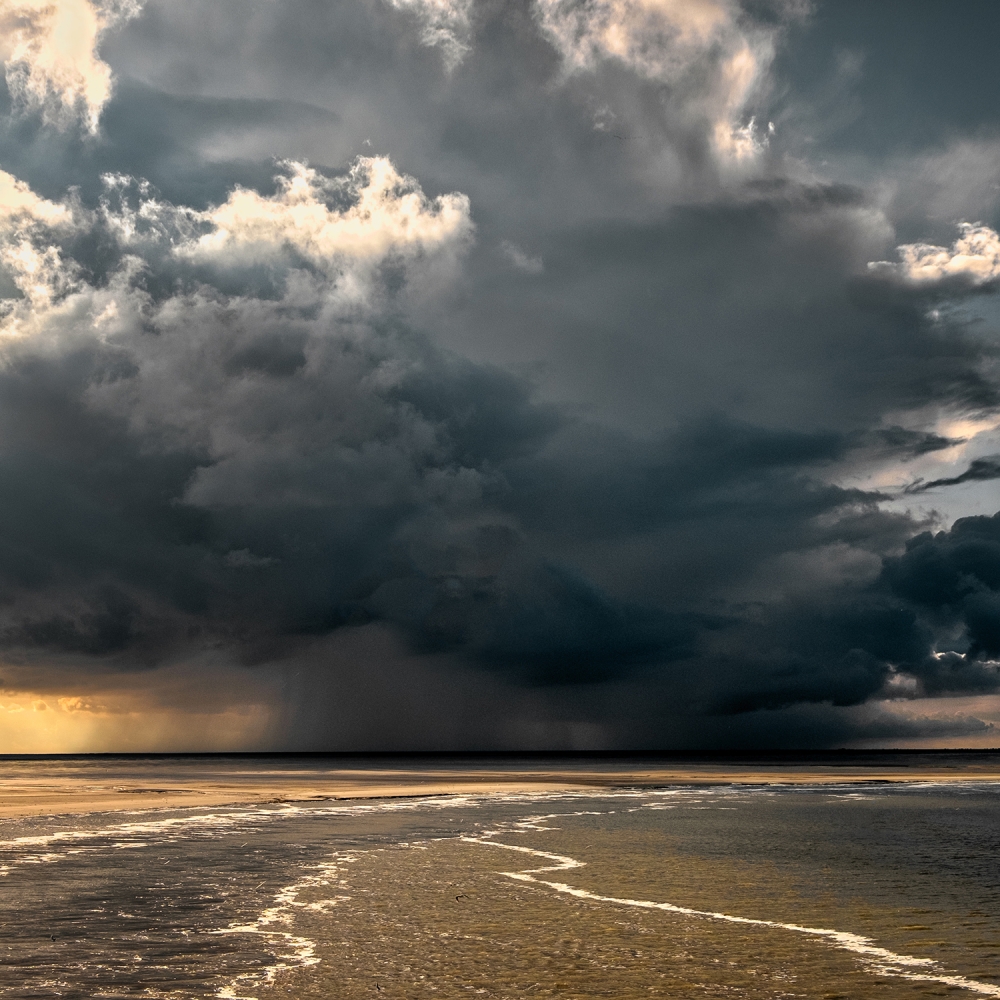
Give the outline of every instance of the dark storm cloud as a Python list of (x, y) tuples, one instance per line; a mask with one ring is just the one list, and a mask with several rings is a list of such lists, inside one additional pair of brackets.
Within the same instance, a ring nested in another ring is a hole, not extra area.
[(996, 354), (996, 345), (971, 335), (958, 317), (932, 318), (921, 292), (864, 272), (884, 238), (885, 221), (859, 190), (784, 182), (743, 188), (703, 204), (650, 212), (648, 219), (593, 222), (545, 232), (525, 245), (544, 262), (544, 273), (534, 277), (494, 266), (441, 322), (448, 344), (502, 361), (526, 355), (544, 366), (549, 382), (572, 399), (583, 395), (600, 414), (639, 430), (662, 427), (697, 412), (720, 410), (761, 424), (876, 432), (885, 415), (933, 400), (962, 407), (995, 407), (998, 390), (983, 365)]
[(785, 712), (757, 711), (738, 716), (712, 717), (703, 720), (701, 732), (690, 741), (698, 747), (734, 750), (752, 750), (763, 746), (778, 749), (824, 748), (855, 744), (861, 739), (878, 746), (916, 739), (928, 741), (983, 736), (995, 732), (994, 724), (972, 716), (956, 714), (949, 717), (920, 716), (910, 717), (897, 715), (869, 706), (841, 709), (825, 705), (798, 705)]
[(943, 652), (925, 662), (917, 672), (929, 690), (995, 690), (1000, 680), (995, 661), (1000, 655), (1000, 518), (999, 514), (992, 517), (977, 516), (959, 519), (950, 531), (917, 535), (907, 543), (905, 554), (885, 560), (882, 581), (892, 592), (909, 603), (943, 631), (950, 629), (956, 639)]
[(891, 455), (909, 455), (914, 457), (948, 449), (956, 445), (964, 443), (965, 439), (944, 437), (933, 432), (919, 431), (896, 426), (885, 428), (879, 428), (867, 433), (867, 443), (880, 452), (884, 451)]
[[(920, 535), (930, 522), (889, 506), (893, 493), (864, 483), (912, 480), (907, 467), (965, 443), (934, 424), (938, 414), (983, 418), (999, 409), (997, 341), (962, 310), (968, 291), (985, 301), (993, 286), (970, 274), (921, 283), (894, 258), (895, 237), (881, 190), (829, 179), (786, 156), (780, 112), (793, 99), (768, 70), (772, 50), (801, 36), (799, 4), (714, 8), (715, 34), (679, 49), (614, 51), (597, 22), (560, 36), (535, 3), (476, 3), (444, 48), (426, 45), (420, 5), (196, 2), (153, 3), (101, 43), (118, 77), (96, 136), (11, 105), (0, 129), (0, 166), (58, 209), (7, 185), (19, 207), (0, 217), (6, 339), (0, 381), (0, 637), (7, 659), (30, 669), (133, 670), (193, 657), (304, 673), (287, 706), (287, 739), (321, 749), (335, 724), (361, 747), (381, 746), (372, 721), (386, 708), (407, 746), (450, 745), (784, 745), (983, 733), (979, 719), (900, 721), (871, 706), (904, 678), (925, 695), (998, 690), (1000, 544), (993, 518), (960, 519), (950, 531)], [(953, 477), (926, 476), (909, 493), (998, 476), (992, 457)], [(733, 84), (737, 68), (753, 65), (753, 85)], [(451, 720), (474, 710), (476, 727)]]
[(909, 494), (921, 493), (944, 486), (958, 485), (969, 481), (988, 481), (1000, 478), (1000, 456), (990, 456), (973, 460), (965, 471), (956, 476), (915, 483), (907, 487), (905, 492)]

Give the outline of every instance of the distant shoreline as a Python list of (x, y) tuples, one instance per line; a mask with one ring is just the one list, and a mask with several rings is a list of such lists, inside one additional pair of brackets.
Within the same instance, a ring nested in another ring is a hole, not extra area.
[[(0, 818), (249, 805), (269, 803), (456, 795), (527, 794), (558, 791), (583, 792), (625, 787), (814, 785), (1000, 782), (1000, 754), (981, 752), (971, 756), (939, 751), (922, 761), (911, 757), (905, 765), (886, 766), (886, 761), (832, 763), (752, 760), (743, 763), (703, 760), (682, 762), (675, 759), (667, 766), (623, 766), (624, 761), (580, 759), (580, 766), (567, 766), (567, 760), (551, 759), (549, 766), (511, 767), (497, 760), (476, 762), (466, 757), (463, 767), (443, 767), (430, 761), (395, 767), (334, 766), (318, 767), (315, 758), (282, 757), (282, 768), (272, 756), (175, 755), (124, 757), (7, 757), (0, 761)], [(170, 773), (158, 773), (157, 763)], [(64, 772), (76, 764), (76, 773)]]

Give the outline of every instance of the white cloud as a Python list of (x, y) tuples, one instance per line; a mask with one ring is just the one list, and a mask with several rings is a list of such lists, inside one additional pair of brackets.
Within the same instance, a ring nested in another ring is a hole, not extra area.
[(224, 203), (200, 216), (214, 229), (179, 248), (178, 253), (194, 257), (248, 261), (268, 260), (291, 249), (327, 274), (339, 271), (345, 260), (376, 261), (392, 253), (412, 257), (463, 246), (473, 234), (468, 197), (457, 192), (428, 199), (414, 179), (399, 173), (386, 157), (359, 158), (346, 177), (330, 179), (301, 163), (287, 162), (287, 174), (277, 177), (279, 188), (274, 196), (263, 196), (253, 190), (237, 188)]
[(206, 232), (210, 225), (206, 220), (206, 213), (181, 205), (175, 205), (158, 197), (154, 188), (147, 180), (117, 173), (106, 173), (100, 177), (104, 189), (96, 215), (121, 248), (135, 254), (151, 253), (155, 256), (187, 246)]
[(737, 125), (725, 119), (716, 122), (713, 131), (714, 147), (724, 160), (737, 163), (753, 159), (768, 146), (770, 136), (774, 130), (770, 124), (767, 132), (763, 132), (757, 125), (755, 117), (751, 117), (746, 125)]
[(17, 304), (9, 303), (0, 312), (3, 321), (0, 328), (5, 333), (24, 332), (24, 321), (31, 318), (35, 310), (48, 307), (57, 296), (66, 292), (74, 285), (74, 269), (66, 267), (58, 248), (52, 244), (47, 230), (72, 223), (72, 214), (66, 206), (41, 198), (28, 185), (6, 172), (0, 170), (0, 263), (24, 298)]
[(980, 223), (959, 223), (961, 235), (950, 248), (924, 243), (904, 244), (897, 247), (900, 262), (877, 261), (869, 263), (868, 268), (874, 272), (898, 277), (909, 283), (923, 286), (950, 280), (958, 281), (972, 287), (979, 287), (1000, 279), (1000, 235), (993, 229)]
[(450, 71), (460, 64), (469, 51), (470, 15), (472, 0), (388, 0), (394, 8), (411, 12), (416, 15), (422, 24), (421, 40), (424, 45), (441, 48), (446, 67)]
[[(359, 158), (345, 176), (331, 179), (300, 163), (287, 163), (273, 196), (238, 187), (223, 204), (203, 212), (159, 200), (148, 184), (118, 175), (105, 177), (106, 194), (97, 213), (43, 199), (20, 180), (0, 170), (0, 263), (21, 296), (0, 300), (0, 333), (9, 338), (39, 337), (54, 344), (88, 330), (108, 339), (134, 327), (146, 304), (137, 282), (146, 269), (167, 255), (196, 266), (207, 264), (227, 269), (265, 263), (286, 289), (279, 308), (322, 310), (324, 317), (359, 316), (379, 307), (384, 297), (405, 293), (415, 301), (449, 279), (474, 232), (467, 196), (455, 193), (429, 198), (414, 179), (400, 173), (387, 158)], [(60, 249), (60, 229), (96, 226), (116, 241), (122, 256), (118, 273), (104, 286), (95, 288), (82, 279), (79, 266)], [(161, 307), (161, 318), (167, 323), (172, 308), (190, 312), (200, 297), (170, 299)], [(265, 316), (275, 306), (252, 297), (238, 300)], [(387, 281), (382, 269), (387, 259), (392, 264)]]
[(21, 228), (26, 224), (39, 222), (49, 226), (69, 221), (70, 214), (65, 206), (44, 199), (33, 192), (27, 184), (8, 173), (0, 170), (0, 234), (6, 234)]
[(138, 13), (142, 3), (137, 0), (99, 3), (78, 0), (0, 0), (0, 59), (5, 65), (7, 85), (16, 103), (28, 110), (40, 109), (47, 124), (63, 125), (79, 116), (89, 131), (96, 132), (101, 111), (111, 95), (113, 79), (110, 67), (99, 58), (98, 47), (101, 35), (115, 24)]
[[(302, 164), (289, 164), (273, 196), (239, 188), (220, 206), (201, 212), (160, 200), (148, 185), (118, 176), (106, 177), (107, 194), (99, 212), (88, 213), (46, 201), (10, 175), (0, 174), (0, 253), (21, 294), (0, 301), (0, 364), (25, 353), (50, 355), (101, 343), (129, 362), (129, 377), (95, 381), (86, 394), (96, 410), (113, 414), (161, 448), (193, 448), (211, 459), (192, 479), (185, 499), (195, 504), (228, 505), (253, 497), (257, 503), (338, 504), (350, 511), (360, 495), (366, 509), (466, 497), (480, 474), (450, 467), (439, 471), (443, 431), (393, 395), (395, 387), (425, 364), (420, 338), (398, 338), (386, 316), (396, 321), (413, 298), (433, 294), (442, 275), (449, 275), (473, 232), (467, 197), (458, 193), (431, 198), (384, 158), (359, 160), (345, 177), (330, 180)], [(60, 245), (59, 225), (67, 221), (117, 244), (121, 263), (108, 282), (95, 286)], [(262, 262), (286, 282), (277, 297), (258, 297), (251, 288), (233, 295), (211, 286), (211, 265), (227, 268)], [(157, 298), (144, 290), (144, 278), (167, 263), (170, 273), (182, 272), (184, 288)], [(270, 557), (237, 547), (222, 559), (226, 568), (248, 570), (270, 565)]]
[(691, 112), (709, 118), (709, 136), (717, 155), (724, 161), (740, 161), (756, 155), (767, 143), (767, 136), (758, 132), (752, 117), (746, 122), (745, 108), (763, 82), (774, 55), (775, 30), (749, 28), (742, 22), (738, 6), (728, 0), (536, 0), (537, 15), (543, 31), (561, 55), (566, 73), (591, 72), (606, 60), (619, 61), (644, 78), (672, 84), (695, 80), (689, 100)]
[(3, 332), (21, 335), (28, 332), (22, 320), (38, 319), (38, 311), (49, 308), (55, 299), (61, 297), (74, 289), (73, 268), (67, 267), (58, 249), (54, 246), (40, 249), (27, 239), (14, 244), (0, 244), (0, 263), (10, 274), (16, 286), (23, 296), (22, 302), (6, 311)]
[(647, 77), (666, 80), (678, 77), (721, 35), (729, 30), (732, 12), (728, 4), (719, 0), (574, 0), (537, 0), (538, 16), (543, 29), (560, 53), (568, 70), (574, 72), (593, 70), (601, 60), (616, 58)]

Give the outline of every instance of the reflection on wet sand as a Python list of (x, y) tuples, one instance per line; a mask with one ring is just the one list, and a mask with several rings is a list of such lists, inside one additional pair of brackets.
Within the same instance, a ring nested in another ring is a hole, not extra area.
[[(370, 797), (125, 810), (0, 818), (0, 889), (3, 893), (0, 993), (5, 997), (269, 998), (598, 996), (696, 998), (853, 997), (1000, 996), (1000, 877), (995, 862), (1000, 815), (1000, 783), (982, 780), (982, 770), (957, 782), (867, 782), (586, 787), (585, 780), (621, 778), (621, 768), (552, 768), (548, 776), (572, 774), (577, 786), (521, 785), (528, 767), (479, 768), (470, 783), (478, 793), (371, 798), (374, 789), (462, 787), (472, 769), (440, 767), (408, 785), (395, 785), (405, 767), (353, 768), (349, 779), (366, 782)], [(285, 798), (334, 779), (328, 765), (216, 762), (203, 779), (258, 793), (281, 786)], [(78, 763), (72, 779), (92, 789), (105, 781), (141, 789), (197, 787), (192, 761), (124, 764), (110, 776)], [(27, 782), (67, 778), (56, 761), (51, 774), (21, 775)]]
[[(377, 980), (385, 996), (543, 996), (784, 997), (913, 997), (916, 983), (885, 964), (862, 963), (820, 939), (804, 941), (780, 925), (765, 921), (733, 921), (728, 925), (668, 908), (640, 907), (584, 892), (572, 899), (497, 878), (480, 853), (449, 840), (415, 850), (394, 848), (352, 856), (349, 873), (338, 886), (346, 899), (331, 921), (305, 914), (297, 923), (305, 934), (316, 934), (319, 965), (307, 976), (293, 975), (290, 987), (296, 997), (355, 996), (370, 995)], [(1000, 987), (941, 974), (922, 980), (935, 986), (971, 987), (974, 995), (1000, 995)], [(269, 986), (234, 995), (270, 996)]]
[(317, 756), (255, 757), (251, 755), (115, 756), (24, 758), (0, 756), (0, 818), (153, 808), (214, 807), (225, 805), (458, 794), (527, 793), (623, 787), (647, 788), (699, 785), (806, 785), (934, 782), (959, 784), (1000, 780), (1000, 754), (982, 753), (957, 756), (948, 754), (862, 753), (824, 756), (798, 761), (783, 758), (751, 761), (643, 760), (586, 757), (549, 760), (501, 755), (484, 759), (440, 756), (402, 758)]

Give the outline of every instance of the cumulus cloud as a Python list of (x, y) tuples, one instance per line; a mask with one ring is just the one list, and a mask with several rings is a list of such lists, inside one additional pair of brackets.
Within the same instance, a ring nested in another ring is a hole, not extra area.
[[(968, 689), (967, 670), (928, 671), (933, 633), (916, 610), (894, 607), (874, 583), (879, 555), (905, 534), (908, 521), (879, 514), (878, 497), (822, 483), (819, 471), (872, 442), (858, 433), (780, 431), (723, 419), (690, 422), (648, 443), (574, 426), (566, 413), (537, 403), (523, 379), (440, 351), (408, 323), (409, 285), (438, 287), (424, 263), (439, 254), (454, 262), (472, 237), (469, 203), (461, 194), (430, 198), (386, 159), (362, 159), (340, 176), (286, 163), (271, 195), (243, 186), (207, 210), (171, 205), (145, 183), (109, 174), (98, 208), (73, 217), (11, 178), (7, 203), (32, 251), (49, 260), (51, 273), (9, 309), (0, 401), (0, 424), (11, 429), (0, 465), (0, 496), (9, 491), (7, 528), (20, 545), (0, 556), (0, 579), (9, 588), (1, 642), (15, 658), (150, 663), (215, 646), (244, 663), (297, 658), (324, 635), (372, 623), (394, 630), (417, 655), (449, 658), (530, 689), (581, 688), (668, 673), (677, 664), (699, 665), (669, 680), (676, 701), (721, 716), (780, 710), (806, 702), (856, 705), (880, 693), (895, 669)], [(876, 561), (875, 573), (847, 576), (828, 586), (822, 608), (787, 596), (749, 614), (725, 592), (775, 554), (796, 551), (799, 565), (840, 545)], [(637, 546), (634, 571), (661, 581), (653, 591), (605, 582), (602, 552)], [(893, 454), (921, 450), (926, 436), (881, 434), (877, 446)], [(104, 247), (103, 278), (72, 255), (95, 241)], [(364, 296), (344, 294), (345, 282), (366, 282)], [(683, 600), (671, 594), (669, 578), (683, 578)], [(27, 418), (27, 406), (46, 409), (46, 422)], [(45, 496), (45, 504), (12, 502), (17, 495)], [(56, 388), (48, 396), (30, 388), (39, 380)]]
[[(52, 228), (74, 223), (70, 208), (38, 197), (24, 183), (0, 171), (0, 257), (25, 298), (7, 304), (5, 332), (51, 334), (84, 315), (95, 330), (126, 329), (146, 306), (134, 283), (149, 266), (162, 267), (166, 259), (231, 271), (262, 265), (273, 268), (276, 278), (299, 306), (340, 298), (344, 307), (364, 307), (380, 268), (390, 263), (400, 278), (420, 272), (425, 283), (450, 270), (471, 241), (474, 229), (467, 198), (459, 193), (427, 198), (415, 180), (399, 173), (386, 158), (359, 158), (345, 176), (328, 178), (300, 163), (286, 163), (273, 196), (237, 187), (221, 205), (200, 211), (159, 199), (148, 183), (120, 175), (104, 175), (105, 195), (96, 213), (80, 212), (80, 226), (98, 228), (123, 251), (116, 274), (102, 287), (79, 283), (79, 263), (65, 255)], [(236, 300), (250, 315), (256, 307), (257, 298)], [(198, 310), (203, 299), (196, 292), (185, 308)], [(262, 314), (275, 306), (263, 303)]]
[[(159, 469), (163, 501), (232, 527), (165, 573), (166, 591), (153, 581), (146, 530), (136, 521), (113, 542), (101, 512), (82, 561), (66, 563), (45, 543), (40, 579), (26, 589), (7, 576), (20, 595), (7, 609), (3, 634), (8, 648), (48, 650), (51, 655), (110, 657), (168, 651), (194, 615), (229, 634), (240, 593), (284, 594), (235, 644), (248, 649), (289, 636), (324, 632), (354, 618), (384, 618), (410, 628), (414, 604), (447, 588), (440, 567), (417, 568), (410, 548), (462, 548), (494, 519), (485, 496), (502, 487), (495, 467), (505, 456), (546, 435), (554, 422), (511, 376), (448, 358), (399, 326), (407, 287), (436, 278), (418, 265), (437, 252), (457, 253), (472, 232), (465, 199), (456, 194), (432, 200), (387, 161), (365, 160), (337, 183), (297, 165), (273, 197), (238, 190), (219, 208), (201, 212), (164, 203), (147, 186), (109, 177), (108, 190), (139, 200), (130, 206), (108, 199), (80, 222), (118, 254), (104, 281), (94, 282), (47, 225), (32, 233), (31, 251), (50, 263), (38, 294), (11, 301), (3, 322), (7, 337), (2, 376), (13, 387), (41, 363), (64, 385), (62, 411), (99, 452), (113, 446), (131, 479), (147, 461)], [(12, 182), (10, 211), (26, 218), (63, 218), (56, 208)], [(49, 502), (74, 505), (64, 488), (82, 473), (87, 494), (96, 484), (68, 453)], [(278, 273), (268, 296), (248, 291), (246, 273), (230, 271), (262, 260)], [(360, 267), (377, 295), (343, 295), (345, 275), (356, 278)], [(237, 293), (222, 291), (216, 266), (222, 261), (239, 286)], [(176, 282), (152, 294), (147, 286), (172, 270)], [(8, 439), (7, 461), (19, 464), (22, 446)], [(136, 495), (123, 481), (117, 505)], [(329, 581), (317, 592), (317, 573)], [(18, 389), (7, 400), (17, 409)]]
[[(0, 509), (0, 642), (13, 703), (78, 720), (116, 706), (113, 689), (185, 669), (177, 711), (196, 710), (200, 683), (239, 691), (243, 675), (262, 683), (261, 745), (312, 748), (410, 746), (679, 746), (830, 743), (854, 738), (989, 737), (977, 718), (884, 719), (884, 700), (998, 690), (994, 530), (979, 522), (923, 537), (937, 522), (869, 484), (928, 479), (916, 491), (993, 476), (993, 443), (969, 442), (970, 467), (946, 478), (929, 463), (998, 413), (997, 340), (982, 333), (994, 300), (978, 296), (979, 328), (958, 311), (927, 312), (928, 297), (991, 286), (987, 224), (962, 233), (933, 280), (911, 276), (906, 260), (934, 264), (922, 250), (887, 266), (890, 280), (857, 281), (903, 226), (875, 187), (815, 179), (819, 168), (762, 152), (772, 118), (796, 142), (774, 58), (793, 4), (633, 0), (478, 5), (428, 5), (264, 3), (249, 20), (242, 2), (150, 0), (150, 11), (101, 48), (122, 81), (102, 114), (100, 142), (47, 128), (37, 113), (0, 126)], [(447, 80), (415, 35), (458, 58), (475, 31), (477, 51)], [(995, 219), (970, 207), (947, 217)]]
[(40, 197), (32, 191), (27, 184), (4, 171), (0, 171), (0, 225), (5, 236), (26, 223), (40, 222), (50, 226), (67, 221), (69, 214), (65, 205), (57, 204)]
[(329, 272), (345, 259), (374, 261), (392, 253), (411, 258), (449, 246), (461, 248), (473, 234), (468, 197), (455, 193), (428, 199), (413, 178), (401, 175), (386, 157), (359, 157), (346, 177), (329, 179), (301, 163), (286, 163), (286, 173), (277, 177), (278, 193), (268, 198), (248, 189), (236, 189), (225, 203), (200, 216), (213, 230), (177, 251), (200, 258), (245, 260), (266, 259), (290, 249), (302, 255), (309, 262)]
[(995, 690), (1000, 684), (997, 658), (1000, 654), (1000, 513), (992, 517), (976, 516), (959, 519), (949, 531), (921, 533), (907, 542), (905, 553), (885, 560), (881, 582), (896, 596), (904, 599), (943, 633), (942, 648), (911, 670), (929, 692), (956, 690)]
[(883, 261), (869, 263), (868, 268), (875, 273), (894, 277), (916, 286), (952, 285), (965, 288), (977, 288), (990, 285), (1000, 277), (1000, 237), (994, 229), (981, 223), (959, 223), (961, 235), (949, 248), (925, 243), (903, 244), (896, 249), (901, 259), (898, 263)]
[(100, 3), (92, 0), (2, 0), (0, 4), (0, 60), (4, 63), (8, 88), (17, 102), (26, 110), (40, 110), (46, 122), (62, 126), (79, 117), (89, 132), (96, 132), (102, 109), (111, 96), (113, 81), (111, 69), (99, 56), (98, 47), (102, 34), (117, 23), (138, 13), (142, 0)]
[(690, 88), (689, 112), (707, 118), (710, 140), (718, 156), (727, 162), (753, 158), (768, 143), (768, 130), (759, 130), (753, 117), (745, 118), (745, 108), (763, 84), (775, 53), (776, 33), (773, 28), (753, 27), (744, 22), (738, 5), (728, 0), (538, 0), (536, 9), (542, 30), (560, 54), (567, 74), (594, 71), (603, 61), (617, 61), (642, 77), (674, 87)]
[(10, 335), (21, 334), (33, 328), (38, 315), (36, 310), (48, 308), (54, 299), (63, 295), (75, 286), (75, 268), (65, 263), (58, 247), (52, 243), (52, 228), (63, 229), (73, 224), (73, 216), (69, 208), (40, 197), (26, 184), (4, 171), (0, 171), (0, 266), (7, 274), (21, 295), (21, 301), (0, 302), (0, 332)]

